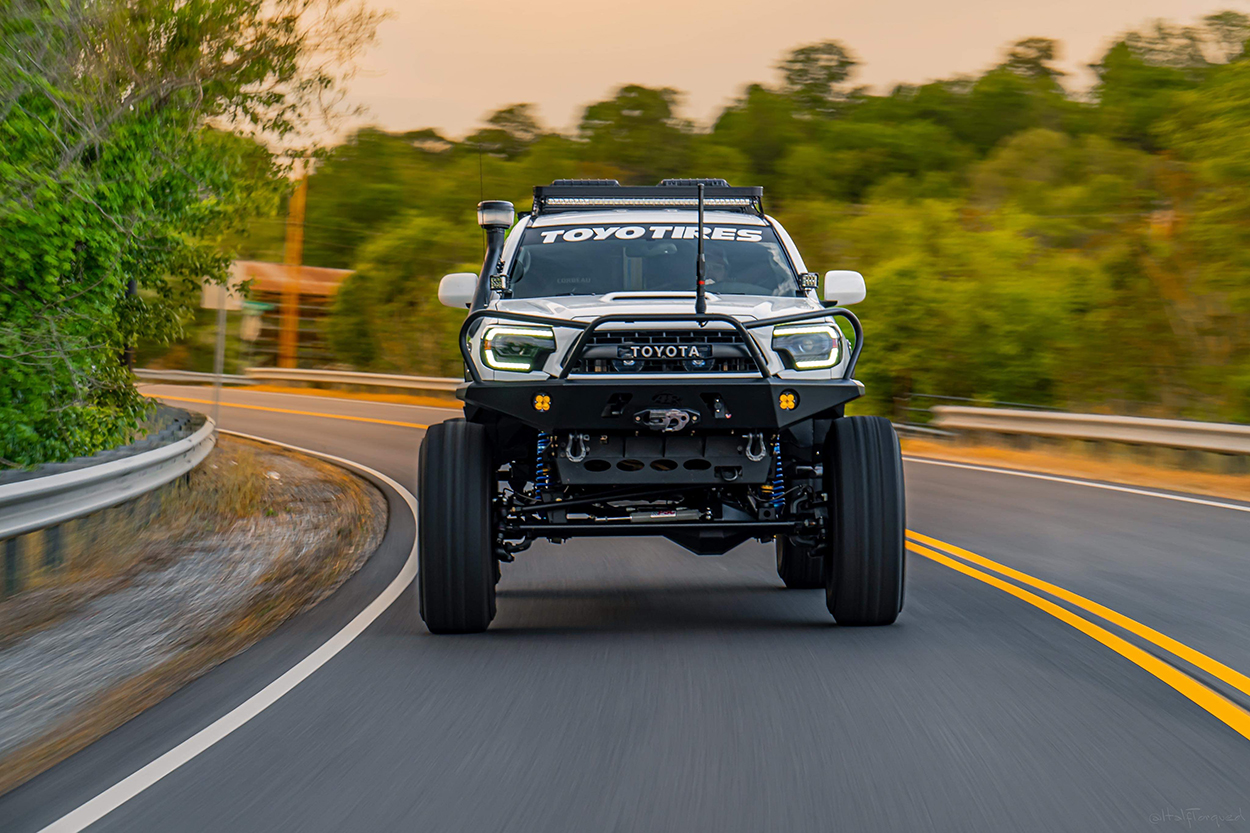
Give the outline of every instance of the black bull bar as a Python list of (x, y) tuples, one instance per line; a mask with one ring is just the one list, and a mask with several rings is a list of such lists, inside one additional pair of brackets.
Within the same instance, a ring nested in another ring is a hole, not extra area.
[[(479, 422), (478, 409), (505, 414), (543, 431), (580, 429), (585, 431), (634, 429), (638, 411), (656, 408), (677, 408), (692, 414), (695, 429), (781, 428), (808, 419), (825, 416), (862, 393), (862, 386), (852, 378), (863, 346), (862, 326), (856, 316), (845, 308), (835, 307), (746, 322), (722, 314), (666, 313), (610, 314), (585, 322), (497, 310), (479, 310), (469, 313), (459, 333), (459, 346), (471, 379), (456, 392), (466, 404), (466, 417)], [(673, 323), (725, 323), (738, 332), (758, 371), (758, 378), (693, 373), (669, 378), (632, 377), (626, 374), (595, 374), (568, 378), (596, 330), (609, 323)], [(561, 361), (557, 377), (500, 382), (484, 382), (472, 358), (470, 344), (475, 325), (484, 318), (582, 330)], [(848, 363), (841, 380), (782, 379), (770, 373), (765, 358), (748, 330), (839, 316), (850, 323), (855, 336)], [(794, 394), (794, 407), (781, 408), (781, 394)], [(550, 398), (546, 410), (536, 409), (535, 400), (540, 394)]]

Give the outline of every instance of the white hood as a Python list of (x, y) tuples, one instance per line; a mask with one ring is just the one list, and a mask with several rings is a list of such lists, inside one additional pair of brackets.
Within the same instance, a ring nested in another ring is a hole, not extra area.
[[(640, 292), (616, 292), (598, 296), (565, 296), (529, 299), (502, 300), (493, 306), (497, 309), (513, 312), (584, 321), (611, 314), (680, 313), (694, 311), (695, 292)], [(719, 295), (709, 291), (706, 295), (708, 313), (723, 314), (743, 321), (756, 320), (822, 308), (820, 304), (811, 298), (732, 295)]]
[[(694, 318), (694, 291), (682, 292), (615, 292), (604, 295), (566, 296), (496, 301), (490, 309), (581, 322), (612, 314), (631, 315), (653, 313), (669, 314), (688, 313)], [(805, 297), (783, 297), (723, 295), (707, 292), (707, 311), (747, 322), (824, 308), (812, 295)], [(543, 378), (560, 373), (559, 359), (570, 349), (581, 328), (557, 326), (555, 330), (557, 349), (549, 358), (543, 369), (524, 374), (505, 371), (494, 371), (479, 364), (479, 369), (484, 379)], [(783, 378), (840, 378), (842, 365), (828, 369), (801, 371), (784, 369), (780, 359), (770, 348), (773, 327), (765, 326), (748, 331), (768, 362), (769, 371)], [(478, 355), (484, 327), (474, 337), (471, 349), (474, 356)], [(628, 322), (606, 325), (608, 329), (632, 328)]]

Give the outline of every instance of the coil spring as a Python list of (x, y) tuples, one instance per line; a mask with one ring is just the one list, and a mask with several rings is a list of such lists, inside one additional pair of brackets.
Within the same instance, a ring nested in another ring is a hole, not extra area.
[(779, 511), (785, 506), (785, 485), (780, 443), (779, 438), (775, 438), (773, 444), (774, 472), (772, 487), (772, 505)]
[(779, 438), (774, 438), (772, 450), (774, 465), (773, 479), (761, 486), (761, 492), (768, 497), (770, 505), (780, 512), (785, 506), (785, 483)]
[(554, 439), (550, 433), (540, 432), (537, 437), (536, 450), (534, 482), (536, 490), (540, 495), (549, 489), (550, 483), (550, 474), (548, 464), (548, 451)]

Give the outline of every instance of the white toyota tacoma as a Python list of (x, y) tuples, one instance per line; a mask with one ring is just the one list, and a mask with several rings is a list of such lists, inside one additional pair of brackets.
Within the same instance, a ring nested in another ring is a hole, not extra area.
[(866, 297), (859, 272), (827, 271), (822, 292), (785, 229), (764, 213), (762, 188), (729, 186), (723, 179), (667, 180), (654, 187), (625, 187), (612, 180), (560, 180), (534, 189), (533, 209), (517, 222), (511, 202), (480, 203), (478, 220), (488, 235), (482, 272), (447, 275), (438, 288), (441, 303), (470, 310), (458, 338), (466, 369), (464, 418), (430, 426), (419, 454), (419, 609), (433, 633), (482, 632), (493, 618), (500, 567), (539, 539), (560, 543), (573, 537), (660, 535), (699, 555), (719, 555), (751, 538), (775, 542), (778, 574), (788, 588), (825, 588), (828, 610), (840, 625), (882, 625), (894, 622), (903, 604), (905, 515), (900, 445), (888, 420), (844, 415), (845, 404), (864, 392), (853, 374), (864, 341), (858, 319), (845, 307)]

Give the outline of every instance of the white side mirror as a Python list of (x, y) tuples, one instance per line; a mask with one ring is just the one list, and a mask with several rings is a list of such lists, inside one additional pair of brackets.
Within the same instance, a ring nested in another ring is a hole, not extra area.
[(866, 286), (862, 274), (856, 271), (844, 270), (832, 270), (825, 273), (824, 298), (826, 302), (835, 303), (840, 306), (846, 306), (858, 303), (866, 298)]
[(466, 308), (471, 305), (476, 291), (478, 275), (470, 272), (450, 273), (441, 279), (438, 290), (438, 299), (443, 305), (454, 308)]

